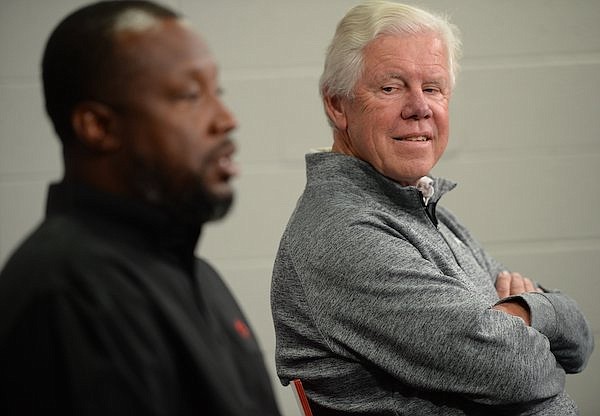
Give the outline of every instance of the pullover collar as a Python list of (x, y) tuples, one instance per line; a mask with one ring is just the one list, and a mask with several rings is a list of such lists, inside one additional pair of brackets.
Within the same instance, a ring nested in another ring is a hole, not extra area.
[(116, 233), (119, 239), (130, 240), (132, 244), (142, 245), (179, 263), (189, 271), (193, 270), (194, 252), (201, 230), (201, 226), (185, 224), (161, 208), (132, 199), (100, 191), (84, 184), (60, 182), (50, 185), (46, 210), (46, 217), (68, 215), (85, 219), (87, 225), (94, 228), (99, 234)]
[[(435, 214), (436, 206), (441, 197), (456, 186), (455, 182), (442, 178), (432, 178), (432, 182), (427, 181), (429, 186), (436, 190), (430, 195), (423, 195), (424, 189), (421, 185), (421, 190), (416, 186), (403, 186), (376, 171), (370, 164), (360, 159), (343, 154), (325, 151), (308, 153), (305, 158), (307, 166), (307, 184), (329, 181), (337, 182), (348, 192), (364, 194), (386, 206), (396, 206), (403, 210), (417, 211), (421, 212), (425, 209), (428, 217), (437, 226), (437, 219)], [(427, 198), (427, 204), (423, 198)]]

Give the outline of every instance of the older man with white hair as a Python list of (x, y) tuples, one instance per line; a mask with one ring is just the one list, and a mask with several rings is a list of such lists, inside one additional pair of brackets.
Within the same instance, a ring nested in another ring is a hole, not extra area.
[(272, 287), (272, 307), (277, 339), (276, 360), (278, 373), (284, 385), (294, 378), (301, 378), (316, 415), (576, 415), (576, 405), (565, 392), (565, 374), (583, 370), (594, 346), (588, 323), (574, 301), (558, 291), (546, 290), (516, 272), (509, 272), (485, 251), (451, 212), (438, 205), (441, 197), (455, 186), (453, 182), (429, 174), (444, 152), (449, 138), (449, 104), (455, 81), (460, 44), (456, 30), (447, 20), (411, 6), (377, 0), (356, 6), (341, 20), (328, 50), (320, 86), (326, 113), (333, 131), (332, 150), (307, 154), (307, 184), (282, 238), (274, 268)]

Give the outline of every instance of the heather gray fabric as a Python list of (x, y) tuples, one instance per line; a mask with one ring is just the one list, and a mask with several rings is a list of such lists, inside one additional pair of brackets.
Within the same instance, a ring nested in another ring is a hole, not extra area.
[(576, 415), (576, 406), (564, 391), (565, 373), (582, 371), (593, 348), (593, 338), (589, 326), (574, 301), (560, 293), (532, 293), (519, 296), (530, 306), (533, 326), (528, 328), (522, 320), (491, 308), (498, 300), (493, 279), (504, 267), (488, 255), (451, 213), (436, 205), (441, 195), (454, 187), (454, 183), (436, 178), (429, 208), (434, 215), (427, 214), (419, 191), (413, 187), (403, 187), (377, 173), (367, 163), (348, 156), (332, 153), (307, 154), (307, 185), (283, 235), (274, 268), (272, 287), (272, 309), (277, 339), (276, 360), (278, 374), (284, 385), (294, 378), (301, 378), (318, 414), (375, 415)]

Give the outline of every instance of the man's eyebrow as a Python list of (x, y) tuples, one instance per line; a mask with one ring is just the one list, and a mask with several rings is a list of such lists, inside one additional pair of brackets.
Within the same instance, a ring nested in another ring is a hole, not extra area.
[[(423, 79), (423, 84), (433, 84), (437, 85), (444, 86), (448, 84), (448, 79), (442, 74), (434, 75)], [(391, 80), (397, 80), (405, 83), (405, 75), (401, 73), (397, 72), (391, 72), (382, 75), (378, 78), (378, 82), (385, 82)]]
[(402, 74), (395, 72), (391, 73), (387, 73), (383, 74), (376, 78), (378, 83), (379, 82), (386, 82), (392, 80), (396, 80), (404, 82), (404, 78), (405, 78)]
[(432, 78), (428, 80), (427, 80), (422, 84), (427, 85), (432, 85), (437, 86), (443, 89), (448, 88), (449, 84), (450, 84), (449, 80), (443, 77), (439, 77), (441, 78)]
[(404, 78), (404, 76), (402, 74), (394, 72), (395, 73), (390, 73), (386, 75), (387, 78), (392, 79), (396, 79), (403, 80)]

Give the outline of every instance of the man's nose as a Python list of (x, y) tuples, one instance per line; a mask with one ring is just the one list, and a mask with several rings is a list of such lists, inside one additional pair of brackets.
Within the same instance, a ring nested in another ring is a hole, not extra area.
[(234, 115), (228, 107), (223, 103), (221, 99), (217, 98), (216, 101), (216, 107), (217, 105), (215, 116), (213, 122), (214, 132), (218, 134), (222, 134), (227, 133), (233, 130), (237, 127), (237, 121)]
[(427, 119), (432, 116), (432, 111), (424, 95), (423, 91), (418, 90), (410, 93), (402, 109), (401, 114), (402, 119), (407, 120), (412, 119), (416, 120)]

